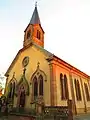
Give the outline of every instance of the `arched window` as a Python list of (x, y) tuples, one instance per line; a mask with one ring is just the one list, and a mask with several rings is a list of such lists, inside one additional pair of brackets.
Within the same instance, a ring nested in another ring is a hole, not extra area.
[(89, 101), (90, 99), (88, 87), (86, 83), (84, 83), (84, 85), (86, 96), (87, 101)]
[(9, 89), (8, 98), (9, 102), (13, 102), (14, 100), (15, 87), (15, 82), (14, 81), (9, 84)]
[(75, 78), (74, 81), (76, 94), (77, 101), (78, 99), (78, 93), (77, 86), (77, 82)]
[(11, 82), (9, 86), (10, 88), (10, 89), (8, 97), (11, 98), (12, 98), (12, 87), (13, 89), (12, 84)]
[(65, 96), (64, 94), (66, 100), (67, 98), (68, 100), (68, 86), (67, 81), (67, 77), (68, 76), (64, 75), (64, 87), (65, 91), (64, 89), (65, 93), (64, 92)]
[(42, 95), (43, 97), (43, 78), (40, 74), (39, 79), (39, 95)]
[(13, 82), (12, 86), (13, 88), (12, 92), (12, 96), (14, 99), (15, 87), (15, 82)]
[(63, 91), (64, 93), (63, 88), (63, 74), (61, 72), (60, 77), (61, 89), (61, 99), (64, 99), (64, 96)]
[(30, 31), (28, 31), (27, 35), (27, 39), (31, 38), (30, 37)]
[(41, 37), (40, 31), (38, 29), (37, 31), (37, 38), (40, 39)]
[(34, 79), (34, 97), (37, 97), (38, 95), (38, 84), (36, 76)]
[(75, 79), (74, 81), (76, 93), (76, 96), (77, 100), (81, 100), (81, 94), (79, 81)]
[(61, 88), (61, 99), (64, 100), (68, 99), (68, 89), (67, 80), (67, 76), (65, 75), (63, 76), (62, 72), (60, 75)]
[(44, 90), (44, 82), (46, 82), (47, 78), (46, 80), (46, 75), (45, 74), (41, 69), (40, 71), (39, 64), (38, 62), (37, 67), (37, 71), (36, 69), (35, 74), (34, 72), (31, 78), (32, 84), (32, 100), (41, 100), (41, 102), (43, 102)]
[(79, 100), (81, 100), (81, 94), (79, 81), (77, 79), (77, 83), (78, 95)]

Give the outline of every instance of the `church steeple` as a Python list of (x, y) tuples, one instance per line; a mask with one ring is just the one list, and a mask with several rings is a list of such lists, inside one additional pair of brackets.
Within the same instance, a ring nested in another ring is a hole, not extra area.
[(44, 47), (44, 32), (41, 26), (41, 24), (38, 12), (37, 8), (37, 4), (35, 4), (35, 8), (31, 18), (30, 22), (26, 28), (24, 32), (25, 32), (24, 38), (24, 42), (23, 46), (25, 47), (26, 46), (32, 42), (42, 47)]
[(40, 24), (41, 26), (39, 15), (37, 9), (37, 4), (36, 2), (35, 7), (32, 17), (30, 21), (30, 24)]

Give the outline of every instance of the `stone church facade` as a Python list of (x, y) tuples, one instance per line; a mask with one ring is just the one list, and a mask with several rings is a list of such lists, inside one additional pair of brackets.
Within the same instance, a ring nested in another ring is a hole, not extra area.
[(7, 98), (10, 105), (11, 103), (13, 108), (23, 108), (27, 110), (31, 109), (35, 109), (37, 113), (42, 113), (43, 109), (46, 107), (53, 107), (57, 108), (62, 106), (65, 107), (69, 106), (70, 107), (73, 114), (74, 115), (82, 113), (90, 113), (90, 77), (86, 74), (79, 70), (73, 66), (67, 63), (61, 59), (44, 49), (44, 31), (41, 25), (41, 24), (37, 9), (36, 5), (31, 19), (30, 22), (26, 28), (24, 32), (24, 35), (23, 48), (19, 50), (19, 51), (12, 62), (5, 75), (7, 78), (6, 80), (5, 95)]

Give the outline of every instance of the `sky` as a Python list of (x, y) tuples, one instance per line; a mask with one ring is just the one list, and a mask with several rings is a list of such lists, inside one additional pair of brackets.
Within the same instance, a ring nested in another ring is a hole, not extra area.
[[(90, 0), (37, 0), (37, 7), (39, 14), (41, 22), (42, 28), (44, 29), (45, 33), (45, 37), (44, 39), (45, 43), (44, 48), (62, 59), (72, 65), (76, 67), (87, 74), (90, 75)], [(13, 60), (17, 53), (23, 46), (24, 35), (24, 31), (30, 21), (35, 5), (36, 0), (0, 0), (0, 59), (0, 73), (3, 74), (5, 73)]]

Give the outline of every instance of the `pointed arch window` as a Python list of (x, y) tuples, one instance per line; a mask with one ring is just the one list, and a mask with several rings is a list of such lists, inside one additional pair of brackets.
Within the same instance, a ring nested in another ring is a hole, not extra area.
[(38, 84), (36, 76), (34, 79), (34, 97), (37, 97), (38, 95)]
[(10, 89), (8, 97), (11, 98), (12, 98), (12, 89), (13, 87), (11, 82), (9, 86), (10, 88)]
[(43, 97), (43, 78), (41, 74), (39, 77), (39, 95), (42, 95)]
[(74, 81), (76, 93), (76, 96), (77, 100), (81, 100), (81, 94), (79, 81), (75, 79)]
[(79, 81), (77, 79), (77, 83), (78, 95), (78, 99), (81, 100), (81, 93)]
[(31, 32), (29, 30), (27, 33), (27, 39), (29, 39), (31, 34)]
[(77, 86), (77, 82), (75, 78), (74, 81), (76, 94), (77, 101), (78, 99), (78, 93)]
[(68, 100), (68, 86), (67, 81), (67, 77), (68, 76), (64, 75), (64, 83), (65, 95), (64, 94), (66, 100), (67, 98)]
[(33, 90), (34, 98), (35, 100), (38, 96), (39, 97), (43, 96), (44, 92), (43, 87), (43, 76), (41, 75), (37, 76), (35, 76), (33, 80)]
[(61, 88), (61, 99), (64, 99), (63, 90), (63, 74), (61, 72), (60, 76)]
[(12, 97), (14, 97), (15, 89), (15, 82), (13, 82), (12, 87), (13, 85), (12, 93)]
[(31, 78), (31, 80), (30, 84), (32, 84), (32, 101), (35, 100), (39, 100), (43, 103), (44, 89), (44, 84), (47, 80), (47, 77), (45, 73), (41, 70), (40, 71), (39, 64), (38, 62), (37, 64), (37, 68), (35, 72), (33, 74)]
[(60, 75), (61, 88), (61, 99), (63, 100), (68, 99), (68, 89), (67, 80), (67, 76), (65, 75), (63, 76), (62, 72)]
[(85, 92), (87, 101), (89, 101), (90, 100), (89, 89), (88, 91), (88, 86), (85, 82), (84, 84)]
[(8, 87), (9, 87), (8, 97), (8, 101), (11, 103), (12, 102), (14, 102), (14, 98), (15, 90), (15, 81), (11, 81), (13, 82), (10, 82)]

